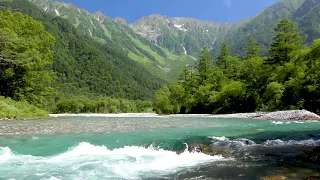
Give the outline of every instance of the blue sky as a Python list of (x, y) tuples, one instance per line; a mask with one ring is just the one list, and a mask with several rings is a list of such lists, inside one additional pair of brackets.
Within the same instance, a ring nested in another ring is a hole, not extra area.
[(201, 20), (207, 20), (217, 22), (233, 22), (250, 17), (260, 12), (261, 10), (274, 4), (277, 0), (62, 0), (66, 2), (72, 3), (79, 7), (87, 10), (91, 13), (98, 11), (100, 11), (104, 14), (112, 18), (117, 17), (123, 17), (130, 23), (135, 21), (142, 17), (154, 14), (160, 14), (169, 17), (189, 17)]

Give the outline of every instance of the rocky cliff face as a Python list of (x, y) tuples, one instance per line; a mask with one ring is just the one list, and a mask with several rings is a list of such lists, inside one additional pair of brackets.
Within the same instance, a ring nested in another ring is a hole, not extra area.
[(117, 17), (112, 20), (119, 24), (125, 26), (127, 25), (127, 23), (126, 19), (118, 17)]

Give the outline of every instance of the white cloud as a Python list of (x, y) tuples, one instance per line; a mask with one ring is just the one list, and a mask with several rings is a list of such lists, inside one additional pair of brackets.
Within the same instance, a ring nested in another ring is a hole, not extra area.
[(232, 6), (232, 0), (222, 0), (224, 1), (224, 5), (228, 8), (231, 8)]

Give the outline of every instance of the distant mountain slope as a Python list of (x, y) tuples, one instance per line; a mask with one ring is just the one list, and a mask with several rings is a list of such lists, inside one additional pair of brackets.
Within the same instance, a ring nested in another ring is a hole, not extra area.
[[(22, 0), (12, 0), (10, 1), (0, 1), (0, 5), (1, 9), (7, 9), (20, 12), (26, 14), (43, 23), (47, 31), (56, 38), (56, 43), (54, 47), (54, 63), (52, 69), (56, 72), (58, 77), (55, 86), (59, 88), (61, 92), (82, 95), (87, 93), (92, 94), (133, 99), (147, 99), (152, 97), (155, 90), (161, 87), (165, 82), (149, 72), (138, 63), (129, 58), (127, 54), (122, 47), (113, 42), (105, 43), (99, 43), (92, 38), (89, 30), (85, 25), (77, 24), (83, 27), (83, 30), (88, 30), (86, 36), (79, 32), (81, 28), (76, 29), (70, 22), (62, 18), (51, 15), (39, 9), (28, 1)], [(54, 9), (55, 13), (60, 15), (64, 13), (58, 10)], [(113, 21), (106, 20), (110, 23)], [(117, 27), (117, 23), (113, 26)], [(105, 34), (109, 33), (105, 30)], [(98, 25), (95, 26), (98, 30)], [(65, 4), (64, 6), (70, 6)], [(92, 33), (96, 33), (94, 30)]]
[[(281, 0), (268, 8), (264, 9), (261, 13), (254, 17), (251, 21), (235, 30), (234, 33), (223, 39), (228, 42), (229, 47), (234, 54), (242, 54), (243, 49), (248, 42), (250, 37), (254, 37), (263, 48), (263, 53), (267, 53), (266, 48), (267, 50), (272, 40), (272, 38), (275, 34), (274, 29), (280, 21), (282, 19), (287, 18), (292, 19), (293, 15), (304, 2), (310, 0)], [(215, 52), (219, 51), (215, 48)]]
[(320, 38), (320, 0), (306, 0), (298, 9), (294, 14), (292, 19), (293, 19), (298, 23), (299, 27), (304, 34), (307, 35), (307, 43), (311, 43), (314, 39)]
[(199, 54), (203, 47), (206, 46), (211, 49), (214, 56), (218, 55), (221, 41), (227, 41), (229, 47), (233, 54), (242, 54), (243, 48), (249, 42), (250, 37), (254, 37), (263, 48), (263, 52), (265, 55), (275, 33), (274, 29), (281, 19), (287, 18), (291, 19), (297, 23), (302, 33), (308, 36), (306, 43), (312, 42), (315, 38), (320, 38), (320, 21), (319, 0), (280, 0), (273, 5), (265, 9), (258, 14), (248, 19), (234, 23), (217, 23), (205, 21), (201, 21), (189, 18), (169, 18), (159, 15), (153, 15), (142, 18), (130, 25), (131, 28), (137, 33), (162, 47), (168, 48), (172, 52), (179, 54), (187, 53), (191, 55), (195, 55)]
[(150, 72), (170, 82), (175, 76), (176, 72), (171, 72), (175, 67), (179, 67), (178, 71), (186, 64), (195, 62), (190, 57), (184, 56), (177, 57), (177, 56), (161, 47), (156, 45), (148, 40), (132, 31), (132, 29), (127, 26), (125, 19), (117, 18), (113, 20), (99, 12), (92, 14), (71, 4), (49, 0), (28, 0), (30, 1), (45, 11), (55, 16), (61, 17), (67, 20), (76, 27), (79, 32), (92, 37), (97, 41), (103, 44), (111, 45), (115, 45), (124, 50), (128, 54), (130, 58), (140, 63)]
[(238, 27), (246, 23), (250, 20), (241, 21), (236, 23), (215, 23), (207, 21), (200, 21), (195, 19), (189, 18), (167, 18), (163, 16), (159, 15), (150, 15), (152, 16), (145, 17), (137, 21), (129, 26), (137, 33), (147, 38), (158, 45), (167, 48), (172, 52), (178, 54), (184, 54), (197, 55), (201, 51), (204, 46), (206, 46), (211, 49), (213, 48), (215, 43), (223, 40), (226, 36), (226, 35), (231, 33)]

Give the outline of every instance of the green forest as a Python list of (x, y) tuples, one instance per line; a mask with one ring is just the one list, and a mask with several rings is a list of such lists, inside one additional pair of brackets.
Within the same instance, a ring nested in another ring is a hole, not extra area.
[(195, 67), (191, 66), (186, 66), (181, 74), (180, 78), (176, 82), (169, 86), (165, 86), (156, 92), (154, 100), (154, 108), (157, 113), (162, 114), (193, 113), (211, 113), (216, 114), (282, 110), (305, 109), (313, 112), (320, 113), (320, 71), (319, 67), (320, 63), (320, 39), (314, 41), (311, 46), (303, 45), (307, 36), (302, 36), (296, 24), (288, 19), (282, 19), (275, 29), (276, 35), (277, 36), (273, 37), (271, 45), (268, 51), (269, 56), (265, 57), (261, 56), (261, 49), (254, 38), (251, 38), (249, 42), (244, 48), (244, 56), (231, 56), (226, 42), (221, 43), (220, 53), (214, 59), (211, 55), (208, 48), (204, 48), (201, 55), (198, 63)]
[[(161, 80), (157, 79), (145, 71), (122, 53), (115, 50), (108, 50), (109, 47), (101, 45), (86, 37), (78, 35), (75, 29), (63, 19), (59, 18), (55, 18), (46, 26), (30, 17), (19, 12), (13, 13), (10, 11), (0, 11), (0, 69), (0, 92), (1, 100), (0, 107), (1, 111), (0, 118), (36, 117), (36, 115), (40, 117), (47, 116), (48, 112), (55, 113), (108, 113), (131, 112), (152, 112), (152, 103), (148, 100), (152, 97), (154, 90), (161, 88)], [(30, 7), (30, 11), (36, 16), (44, 18), (48, 18), (35, 8)], [(15, 112), (24, 108), (34, 110), (30, 112)], [(39, 109), (45, 109), (47, 113), (38, 114), (37, 112), (44, 112)], [(11, 99), (18, 101), (16, 104)], [(99, 51), (100, 47), (104, 51)], [(28, 6), (23, 6), (27, 9)]]
[[(272, 42), (269, 48), (261, 47), (255, 38), (250, 38), (239, 55), (232, 55), (233, 50), (227, 47), (231, 46), (226, 42), (221, 42), (219, 52), (213, 55), (209, 48), (205, 47), (196, 63), (185, 66), (177, 80), (171, 86), (164, 80), (153, 74), (128, 56), (128, 51), (115, 43), (122, 41), (121, 35), (114, 37), (113, 41), (106, 39), (102, 43), (89, 36), (80, 33), (68, 20), (48, 14), (26, 0), (14, 0), (12, 1), (0, 1), (0, 118), (25, 118), (48, 117), (48, 113), (102, 113), (155, 112), (159, 114), (202, 113), (216, 114), (267, 111), (304, 109), (320, 114), (320, 90), (319, 86), (320, 40), (315, 40), (311, 45), (309, 36), (302, 35), (296, 23), (288, 19), (282, 19), (274, 30), (276, 35), (268, 41)], [(153, 49), (166, 57), (166, 53), (159, 47), (128, 30), (133, 37), (139, 38)], [(139, 51), (152, 60), (153, 56), (141, 49)]]

